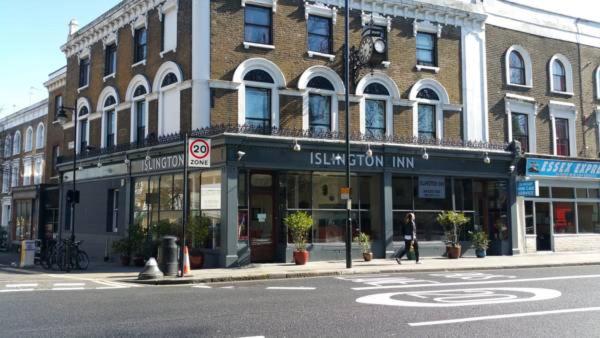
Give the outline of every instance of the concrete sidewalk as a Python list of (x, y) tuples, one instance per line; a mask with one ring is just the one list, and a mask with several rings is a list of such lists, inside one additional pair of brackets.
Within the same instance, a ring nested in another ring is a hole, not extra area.
[(255, 264), (238, 268), (218, 269), (205, 269), (193, 270), (190, 276), (182, 278), (168, 277), (158, 280), (137, 281), (137, 277), (142, 268), (120, 266), (116, 263), (107, 263), (91, 264), (88, 271), (74, 271), (70, 273), (43, 270), (39, 267), (24, 269), (13, 268), (5, 265), (0, 267), (0, 273), (4, 279), (8, 278), (11, 274), (15, 276), (25, 274), (34, 277), (42, 278), (46, 275), (51, 275), (55, 278), (62, 275), (66, 278), (86, 280), (107, 280), (159, 285), (166, 284), (186, 284), (268, 279), (276, 279), (361, 274), (421, 272), (515, 268), (585, 265), (600, 265), (600, 252), (583, 252), (581, 253), (545, 253), (527, 254), (515, 256), (489, 256), (482, 259), (471, 257), (457, 259), (437, 258), (422, 258), (422, 264), (417, 265), (414, 261), (403, 260), (401, 265), (390, 259), (375, 259), (369, 262), (357, 259), (352, 262), (353, 266), (350, 270), (345, 268), (345, 261), (328, 261), (310, 262), (302, 267), (289, 263)]

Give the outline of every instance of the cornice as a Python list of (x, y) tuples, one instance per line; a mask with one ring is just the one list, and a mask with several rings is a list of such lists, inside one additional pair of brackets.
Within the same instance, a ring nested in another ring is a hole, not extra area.
[(47, 115), (48, 99), (44, 99), (28, 107), (22, 109), (1, 119), (0, 120), (0, 131), (4, 131), (26, 123), (33, 120), (37, 119), (43, 116)]
[(67, 42), (61, 47), (61, 51), (68, 57), (76, 54), (90, 47), (97, 42), (107, 38), (116, 32), (121, 28), (135, 22), (138, 17), (146, 15), (151, 10), (164, 3), (166, 0), (125, 0), (102, 15), (70, 36)]

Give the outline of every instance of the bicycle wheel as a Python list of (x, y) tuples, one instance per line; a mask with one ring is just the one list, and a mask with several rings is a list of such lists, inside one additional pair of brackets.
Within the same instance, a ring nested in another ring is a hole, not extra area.
[(77, 268), (81, 270), (85, 270), (88, 268), (89, 262), (89, 258), (86, 252), (78, 249), (76, 259), (76, 264)]

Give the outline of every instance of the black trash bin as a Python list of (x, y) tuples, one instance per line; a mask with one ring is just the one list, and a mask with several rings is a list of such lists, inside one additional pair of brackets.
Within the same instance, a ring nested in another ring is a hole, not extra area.
[(164, 236), (162, 240), (159, 257), (160, 258), (159, 265), (165, 276), (177, 276), (178, 272), (178, 247), (176, 243), (177, 238), (173, 236)]

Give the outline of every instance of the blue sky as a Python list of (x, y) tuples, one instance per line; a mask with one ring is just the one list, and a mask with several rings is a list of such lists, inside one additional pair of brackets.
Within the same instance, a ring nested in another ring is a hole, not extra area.
[(0, 46), (2, 46), (0, 54), (0, 107), (0, 117), (47, 97), (47, 92), (43, 84), (47, 80), (48, 74), (65, 65), (65, 56), (60, 50), (60, 46), (66, 42), (68, 30), (68, 23), (71, 18), (76, 18), (81, 26), (85, 25), (120, 1), (117, 0), (0, 0)]

